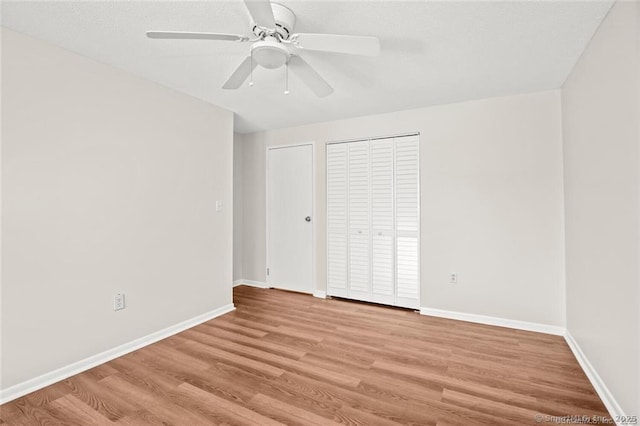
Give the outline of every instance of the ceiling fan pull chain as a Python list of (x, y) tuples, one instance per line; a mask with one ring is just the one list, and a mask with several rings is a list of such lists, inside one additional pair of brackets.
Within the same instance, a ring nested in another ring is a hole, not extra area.
[(285, 89), (284, 94), (287, 95), (289, 94), (288, 75), (289, 65), (288, 60), (285, 66), (285, 71), (286, 75), (285, 82)]
[(251, 50), (250, 55), (250, 79), (249, 86), (253, 86), (253, 53)]

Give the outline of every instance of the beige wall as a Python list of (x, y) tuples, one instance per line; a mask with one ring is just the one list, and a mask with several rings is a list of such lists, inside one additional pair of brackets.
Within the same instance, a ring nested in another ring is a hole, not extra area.
[(243, 163), (243, 134), (234, 134), (233, 149), (233, 281), (240, 280), (243, 278), (243, 208), (244, 203), (243, 194), (243, 176), (244, 172)]
[(639, 194), (640, 94), (640, 2), (616, 2), (562, 88), (562, 107), (565, 175), (567, 289), (567, 328), (627, 415), (640, 414), (640, 374), (639, 259), (640, 225)]
[[(2, 307), (2, 389), (231, 303), (232, 257), (232, 113), (3, 28), (2, 33)], [(124, 311), (112, 311), (112, 294), (124, 291), (127, 305)], [(215, 199), (222, 200), (226, 209), (219, 213), (215, 211)]]
[(266, 175), (264, 146), (259, 139), (259, 135), (243, 135), (243, 189), (243, 250), (242, 267), (243, 275), (242, 279), (262, 282), (266, 282), (266, 268), (265, 264), (266, 256), (266, 223), (265, 219), (266, 199), (264, 184)]
[[(2, 388), (2, 358), (3, 348), (2, 344), (3, 340), (2, 335), (3, 335), (2, 314), (2, 283), (3, 275), (2, 260), (3, 256), (2, 247), (2, 235), (3, 231), (2, 222), (3, 213), (2, 202), (3, 198), (2, 193), (2, 162), (3, 164), (2, 155), (2, 136), (1, 134), (2, 124), (2, 59), (3, 31), (0, 30), (0, 391)], [(1, 19), (2, 7), (0, 4), (0, 17)]]
[[(268, 146), (315, 141), (317, 226), (316, 263), (318, 290), (324, 290), (326, 285), (325, 142), (420, 131), (421, 167), (421, 271), (421, 306), (559, 326), (565, 325), (562, 177), (562, 152), (559, 91), (482, 100), (243, 135), (244, 226), (243, 279), (265, 282), (265, 153)], [(459, 284), (448, 284), (450, 271), (459, 273)]]

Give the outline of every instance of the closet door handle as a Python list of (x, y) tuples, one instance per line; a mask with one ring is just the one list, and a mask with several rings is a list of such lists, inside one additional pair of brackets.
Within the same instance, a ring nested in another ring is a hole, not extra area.
[(306, 222), (311, 222), (311, 218), (310, 216), (306, 216), (305, 219)]

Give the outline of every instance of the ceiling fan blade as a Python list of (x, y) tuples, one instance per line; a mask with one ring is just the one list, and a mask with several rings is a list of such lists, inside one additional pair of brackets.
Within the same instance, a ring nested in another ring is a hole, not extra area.
[(255, 24), (261, 27), (274, 30), (276, 26), (270, 0), (243, 0)]
[(250, 56), (247, 56), (240, 64), (227, 80), (222, 87), (224, 89), (236, 89), (240, 87), (251, 73), (256, 66), (257, 65), (255, 61), (252, 61)]
[(209, 33), (195, 32), (171, 31), (147, 31), (146, 34), (148, 38), (157, 39), (197, 39), (210, 40), (233, 41), (245, 42), (249, 40), (249, 38), (245, 36), (230, 34)]
[(358, 55), (369, 56), (378, 56), (380, 52), (380, 45), (379, 41), (376, 37), (364, 36), (335, 35), (333, 34), (318, 34), (303, 33), (299, 34), (295, 34), (291, 37), (295, 45), (301, 49)]
[(324, 97), (333, 93), (333, 88), (303, 59), (298, 56), (291, 56), (289, 63), (289, 69), (299, 77), (318, 97)]

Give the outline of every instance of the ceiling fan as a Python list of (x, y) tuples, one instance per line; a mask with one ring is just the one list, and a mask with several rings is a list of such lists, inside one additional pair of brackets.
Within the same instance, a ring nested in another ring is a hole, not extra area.
[(285, 66), (297, 75), (318, 97), (329, 96), (334, 90), (299, 54), (305, 50), (369, 56), (378, 56), (380, 51), (379, 41), (376, 37), (327, 34), (293, 33), (296, 17), (290, 9), (278, 3), (272, 3), (268, 0), (243, 0), (252, 18), (251, 26), (255, 38), (250, 38), (242, 35), (211, 33), (172, 31), (149, 31), (145, 33), (151, 39), (191, 39), (245, 42), (251, 43), (250, 54), (240, 64), (223, 85), (223, 89), (238, 89), (252, 73), (257, 64), (270, 70)]

